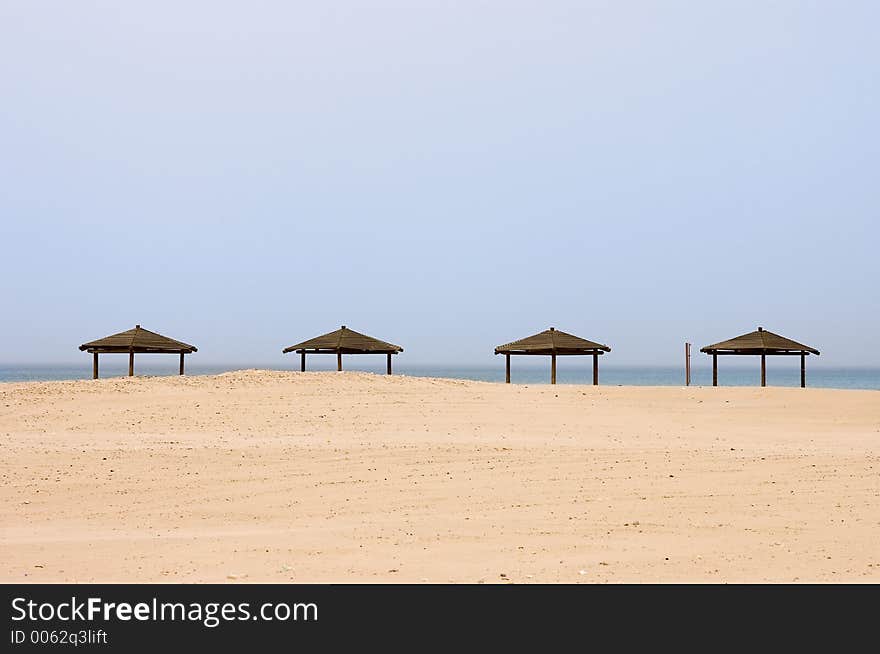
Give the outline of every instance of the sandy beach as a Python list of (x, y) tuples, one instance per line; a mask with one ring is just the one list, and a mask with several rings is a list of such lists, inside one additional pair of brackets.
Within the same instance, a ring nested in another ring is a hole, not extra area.
[(3, 449), (0, 505), (0, 582), (580, 582), (879, 582), (880, 573), (880, 392), (818, 389), (529, 386), (356, 373), (243, 371), (212, 376), (0, 384), (0, 437)]

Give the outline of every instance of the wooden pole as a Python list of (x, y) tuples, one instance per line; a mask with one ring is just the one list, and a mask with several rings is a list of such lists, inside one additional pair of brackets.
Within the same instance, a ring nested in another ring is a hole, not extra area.
[(341, 350), (337, 350), (337, 369), (338, 371), (342, 371), (342, 354)]
[(713, 354), (713, 377), (712, 386), (718, 386), (718, 365), (717, 354)]
[(130, 350), (129, 363), (129, 370), (128, 375), (133, 377), (134, 373), (134, 352)]
[(551, 358), (551, 384), (556, 384), (556, 355), (552, 353)]
[(598, 386), (599, 382), (598, 373), (598, 354), (593, 352), (593, 385)]
[(99, 362), (98, 358), (99, 356), (96, 351), (93, 355), (93, 379), (99, 379)]
[(179, 371), (179, 375), (184, 375), (184, 352), (180, 352)]
[(301, 353), (301, 371), (304, 372), (306, 371), (306, 352), (303, 350)]
[(392, 355), (391, 353), (387, 353), (387, 375), (391, 375), (392, 373)]
[(510, 354), (505, 354), (506, 362), (506, 383), (511, 383), (511, 361)]
[(803, 351), (801, 354), (801, 388), (806, 388), (805, 369), (805, 359), (806, 355)]
[(686, 342), (685, 345), (685, 356), (686, 364), (685, 368), (686, 376), (686, 386), (690, 385), (691, 378), (690, 369), (690, 352), (691, 344)]
[(762, 353), (761, 358), (761, 386), (764, 387), (766, 386), (766, 355)]

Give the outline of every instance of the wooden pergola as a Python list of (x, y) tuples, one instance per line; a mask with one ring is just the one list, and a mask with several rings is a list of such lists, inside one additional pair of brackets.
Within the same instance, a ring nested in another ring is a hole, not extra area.
[(608, 346), (587, 340), (552, 328), (526, 338), (496, 347), (495, 354), (504, 354), (506, 359), (506, 383), (510, 383), (511, 379), (510, 369), (511, 355), (534, 355), (551, 357), (551, 384), (556, 384), (556, 356), (593, 355), (593, 385), (598, 385), (598, 357), (612, 350)]
[(713, 359), (713, 386), (718, 386), (718, 356), (725, 355), (761, 355), (761, 387), (766, 386), (766, 356), (801, 356), (801, 373), (800, 384), (803, 389), (806, 385), (805, 366), (805, 357), (811, 354), (820, 355), (819, 351), (815, 349), (758, 327), (756, 331), (736, 337), (732, 339), (701, 348), (701, 352), (711, 354)]
[(79, 349), (93, 354), (93, 378), (97, 379), (99, 375), (99, 354), (129, 354), (129, 376), (134, 376), (134, 354), (139, 353), (150, 353), (179, 354), (180, 359), (179, 374), (184, 375), (184, 355), (198, 351), (196, 347), (145, 329), (136, 324), (135, 328), (80, 345)]
[(342, 372), (342, 354), (387, 354), (387, 374), (392, 375), (392, 355), (401, 353), (404, 348), (360, 333), (350, 329), (343, 325), (340, 329), (311, 339), (283, 349), (283, 353), (298, 352), (301, 356), (301, 370), (306, 371), (306, 354), (337, 354), (337, 370)]

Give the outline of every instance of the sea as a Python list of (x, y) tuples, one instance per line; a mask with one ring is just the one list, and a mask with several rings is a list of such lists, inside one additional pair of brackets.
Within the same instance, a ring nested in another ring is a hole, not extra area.
[[(684, 366), (637, 366), (603, 365), (600, 359), (600, 385), (684, 386)], [(807, 387), (880, 390), (880, 367), (837, 367), (811, 366), (807, 359)], [(499, 356), (498, 365), (451, 366), (447, 365), (410, 364), (394, 359), (394, 374), (422, 377), (465, 379), (502, 383), (504, 379), (504, 361)], [(15, 382), (90, 379), (92, 374), (91, 357), (79, 364), (0, 365), (0, 382)], [(797, 387), (800, 383), (800, 357), (767, 358), (767, 385)], [(719, 362), (719, 386), (758, 386), (760, 382), (759, 360), (755, 358), (754, 365), (728, 364), (726, 358)], [(242, 369), (298, 370), (298, 366), (282, 365), (203, 364), (187, 356), (187, 375), (209, 375)], [(591, 360), (585, 358), (586, 364), (572, 361), (573, 357), (559, 360), (557, 370), (557, 384), (592, 384)], [(177, 373), (178, 357), (148, 356), (141, 355), (135, 361), (135, 373), (140, 376), (173, 375)], [(512, 382), (520, 384), (548, 384), (550, 380), (549, 360), (542, 366), (528, 362), (518, 366), (519, 360), (512, 358)], [(345, 370), (356, 370), (381, 374), (385, 372), (385, 357), (361, 357), (349, 356), (344, 359)], [(127, 357), (103, 356), (100, 362), (101, 378), (127, 376)], [(695, 386), (711, 386), (711, 366), (692, 366), (691, 384)], [(335, 370), (335, 357), (315, 357), (308, 359), (309, 370)]]

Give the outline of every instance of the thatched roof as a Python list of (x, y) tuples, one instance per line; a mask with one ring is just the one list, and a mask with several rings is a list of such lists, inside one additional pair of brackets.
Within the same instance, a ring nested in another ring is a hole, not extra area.
[(344, 354), (389, 353), (397, 353), (402, 352), (403, 348), (360, 333), (350, 329), (343, 325), (340, 329), (285, 348), (282, 353), (307, 351), (312, 352), (322, 352), (331, 353), (340, 352)]
[(599, 354), (612, 351), (610, 347), (563, 332), (552, 328), (520, 340), (496, 347), (495, 354)]
[(757, 330), (734, 338), (701, 348), (701, 352), (715, 354), (768, 354), (792, 352), (793, 353), (802, 352), (820, 355), (819, 351), (813, 348), (776, 334), (759, 327)]
[(147, 353), (190, 353), (198, 351), (195, 346), (175, 340), (157, 333), (145, 329), (136, 324), (135, 328), (99, 339), (79, 346), (80, 351), (99, 352), (126, 352)]

